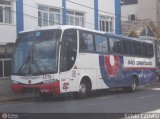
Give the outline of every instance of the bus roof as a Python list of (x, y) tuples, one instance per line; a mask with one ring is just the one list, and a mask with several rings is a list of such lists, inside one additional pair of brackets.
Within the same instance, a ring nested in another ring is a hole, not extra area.
[(63, 29), (61, 30), (70, 29), (78, 29), (85, 30), (93, 32), (102, 33), (100, 34), (105, 34), (106, 32), (96, 30), (88, 29), (83, 27), (70, 25), (55, 25), (53, 26), (48, 26), (40, 27), (36, 27), (36, 28), (23, 31), (19, 32), (21, 33), (33, 31), (41, 30), (54, 29)]
[(107, 32), (100, 31), (96, 30), (88, 29), (83, 27), (70, 25), (56, 25), (52, 26), (49, 26), (39, 27), (32, 29), (19, 32), (22, 33), (33, 31), (37, 31), (38, 29), (38, 31), (42, 30), (53, 29), (59, 29), (63, 30), (68, 29), (74, 29), (85, 30), (86, 31), (98, 33), (113, 37), (117, 38), (121, 38), (129, 40), (132, 40), (144, 42), (153, 43), (151, 41), (147, 40), (141, 40), (136, 38), (130, 37), (125, 36), (116, 34), (115, 33)]

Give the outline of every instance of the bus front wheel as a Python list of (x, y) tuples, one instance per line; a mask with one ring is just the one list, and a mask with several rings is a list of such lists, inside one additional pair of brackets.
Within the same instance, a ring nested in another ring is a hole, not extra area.
[(84, 98), (88, 95), (91, 90), (91, 85), (89, 81), (86, 81), (82, 80), (79, 86), (79, 92), (77, 93), (77, 97), (80, 98)]

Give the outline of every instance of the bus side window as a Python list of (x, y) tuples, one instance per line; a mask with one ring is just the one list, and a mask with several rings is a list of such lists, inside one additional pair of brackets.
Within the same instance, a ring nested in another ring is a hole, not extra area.
[(103, 51), (102, 42), (102, 37), (98, 35), (95, 35), (95, 40), (96, 52), (102, 52)]
[(147, 51), (148, 53), (147, 44), (148, 43), (142, 43), (142, 53), (143, 57), (148, 57), (147, 54), (148, 56)]
[(137, 42), (136, 44), (137, 54), (138, 56), (142, 56), (142, 47), (141, 49), (142, 45), (141, 47), (141, 42)]
[(131, 49), (132, 51), (131, 42), (132, 41), (126, 40), (122, 40), (122, 44), (123, 48), (122, 46), (123, 52), (123, 53), (127, 55), (131, 55), (132, 53)]
[(91, 33), (83, 32), (81, 33), (80, 34), (80, 51), (89, 52), (93, 52), (94, 50), (93, 39), (93, 35)]
[(108, 41), (107, 37), (102, 36), (98, 35), (95, 35), (95, 40), (96, 52), (104, 53), (108, 53)]
[(153, 44), (148, 44), (148, 57), (153, 57), (154, 53), (153, 52)]
[(137, 54), (136, 42), (134, 40), (132, 43), (132, 48), (133, 46), (132, 51), (133, 56), (136, 56)]
[(77, 31), (72, 29), (72, 30), (70, 29), (65, 31), (64, 32), (62, 40), (61, 53), (61, 57), (60, 70), (62, 71), (66, 71), (70, 70), (73, 66), (75, 62), (77, 53)]
[(142, 47), (141, 42), (135, 41), (133, 43), (133, 54), (136, 56), (142, 56)]
[(107, 37), (102, 37), (102, 47), (103, 53), (108, 53), (109, 50), (108, 47), (109, 49), (108, 45), (108, 41)]
[(109, 38), (110, 44), (110, 52), (113, 53), (121, 53), (121, 43), (120, 39), (113, 38)]

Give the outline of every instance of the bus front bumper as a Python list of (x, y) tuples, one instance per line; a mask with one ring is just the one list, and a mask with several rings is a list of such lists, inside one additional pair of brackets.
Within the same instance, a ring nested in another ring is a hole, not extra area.
[(19, 94), (32, 93), (45, 93), (56, 94), (60, 94), (60, 85), (59, 81), (54, 82), (49, 84), (11, 84), (11, 87), (14, 92)]

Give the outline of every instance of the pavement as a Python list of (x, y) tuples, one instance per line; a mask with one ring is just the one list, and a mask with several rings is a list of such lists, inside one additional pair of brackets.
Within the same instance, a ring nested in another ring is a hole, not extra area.
[[(17, 94), (12, 91), (10, 87), (10, 83), (11, 85), (10, 80), (11, 82), (10, 78), (6, 78), (4, 79), (0, 79), (0, 103), (8, 102), (21, 101), (22, 101), (35, 98), (38, 96), (33, 94), (27, 95)], [(160, 88), (160, 82), (157, 82), (152, 85), (146, 86), (146, 88)]]
[(30, 99), (36, 96), (33, 95), (28, 95), (16, 94), (11, 90), (10, 83), (11, 85), (10, 80), (11, 82), (10, 78), (3, 78), (5, 79), (0, 79), (0, 103), (9, 102), (19, 101), (27, 99)]

